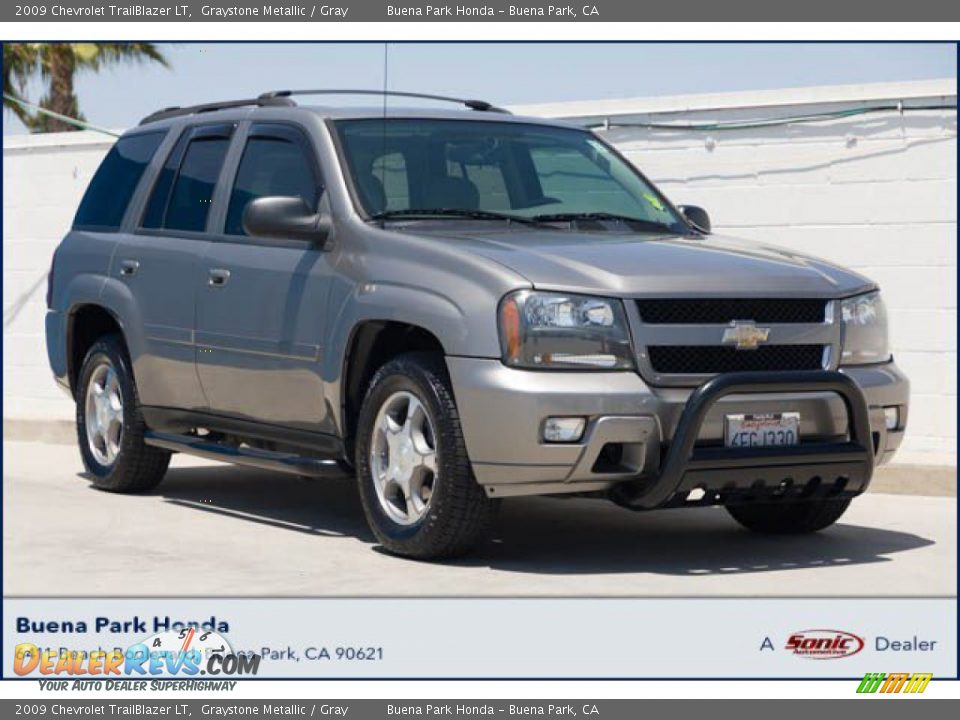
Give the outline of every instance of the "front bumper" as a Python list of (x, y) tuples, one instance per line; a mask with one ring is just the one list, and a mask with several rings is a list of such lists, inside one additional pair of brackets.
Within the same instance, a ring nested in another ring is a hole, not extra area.
[[(467, 447), (477, 479), (491, 497), (607, 490), (625, 482), (635, 486), (658, 476), (694, 388), (653, 388), (634, 373), (540, 372), (509, 369), (497, 360), (450, 357), (446, 358), (455, 392)], [(833, 388), (815, 384), (803, 384), (804, 389), (774, 387), (761, 393), (734, 391), (713, 399), (700, 417), (693, 441), (697, 449), (722, 446), (724, 415), (733, 413), (799, 412), (801, 417), (800, 434), (805, 444), (843, 443), (851, 433), (849, 403)], [(845, 368), (841, 374), (853, 382), (865, 401), (864, 443), (870, 442), (870, 466), (889, 460), (900, 444), (906, 423), (910, 382), (892, 362), (882, 365)], [(542, 423), (550, 416), (581, 416), (587, 418), (587, 428), (580, 443), (547, 444), (541, 440)], [(901, 423), (894, 431), (886, 430), (883, 407), (899, 406)]]

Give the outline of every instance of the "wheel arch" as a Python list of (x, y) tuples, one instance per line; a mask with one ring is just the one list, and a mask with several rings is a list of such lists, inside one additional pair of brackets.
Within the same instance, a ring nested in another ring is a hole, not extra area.
[(96, 275), (82, 274), (73, 279), (64, 290), (64, 304), (63, 345), (66, 355), (67, 378), (71, 393), (76, 394), (76, 382), (85, 354), (96, 338), (110, 332), (115, 332), (120, 336), (131, 362), (131, 371), (135, 375), (133, 363), (143, 343), (142, 325), (136, 301), (129, 287), (113, 278)]
[(436, 334), (421, 325), (404, 321), (368, 318), (353, 326), (346, 345), (340, 375), (340, 394), (341, 432), (347, 459), (351, 460), (357, 421), (364, 396), (370, 381), (378, 370), (395, 357), (412, 352), (426, 352), (435, 354), (443, 358), (446, 354), (446, 349)]
[(96, 302), (84, 302), (72, 306), (67, 314), (66, 327), (67, 369), (71, 393), (76, 397), (78, 377), (87, 353), (92, 345), (100, 338), (109, 334), (117, 334), (126, 348), (126, 343), (122, 322), (115, 312)]

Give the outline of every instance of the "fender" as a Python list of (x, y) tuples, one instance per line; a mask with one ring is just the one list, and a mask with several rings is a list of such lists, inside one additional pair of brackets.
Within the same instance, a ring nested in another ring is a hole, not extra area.
[(347, 351), (359, 326), (368, 321), (385, 321), (400, 322), (423, 328), (436, 336), (447, 354), (456, 354), (457, 350), (465, 347), (469, 333), (464, 310), (453, 300), (432, 290), (394, 282), (360, 283), (340, 302), (330, 326), (329, 341), (323, 355), (323, 372), (325, 402), (338, 430), (342, 433), (342, 384)]
[(102, 275), (91, 273), (82, 273), (71, 277), (65, 286), (55, 288), (53, 305), (47, 312), (45, 323), (48, 360), (55, 377), (61, 384), (69, 388), (70, 359), (70, 319), (78, 307), (85, 305), (99, 305), (99, 298), (104, 277)]
[(140, 312), (128, 287), (117, 280), (99, 275), (85, 274), (72, 279), (64, 290), (63, 296), (67, 309), (63, 316), (63, 341), (59, 344), (63, 347), (64, 363), (68, 363), (69, 347), (72, 340), (69, 329), (72, 317), (80, 307), (95, 306), (101, 308), (113, 317), (121, 331), (131, 359), (131, 368), (136, 382), (136, 359), (143, 350), (144, 342)]
[[(80, 273), (71, 277), (65, 285), (55, 295), (55, 307), (47, 313), (46, 326), (48, 357), (55, 376), (61, 384), (72, 393), (71, 373), (78, 369), (71, 367), (72, 322), (73, 316), (80, 307), (87, 306), (102, 307), (101, 294), (105, 276), (98, 273)], [(115, 320), (120, 321), (114, 313)], [(103, 308), (112, 313), (108, 308)]]
[(146, 347), (145, 343), (144, 326), (139, 307), (128, 285), (116, 278), (104, 278), (99, 304), (114, 316), (121, 327), (134, 370), (134, 375), (137, 363), (137, 359), (143, 352)]

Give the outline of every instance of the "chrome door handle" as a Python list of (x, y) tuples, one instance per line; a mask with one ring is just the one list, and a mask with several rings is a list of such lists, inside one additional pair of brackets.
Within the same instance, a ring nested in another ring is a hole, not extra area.
[(222, 287), (226, 285), (230, 277), (230, 271), (225, 269), (214, 268), (209, 270), (209, 277), (208, 284), (212, 287)]
[(121, 261), (120, 272), (122, 276), (132, 276), (136, 274), (139, 268), (139, 261), (130, 259)]

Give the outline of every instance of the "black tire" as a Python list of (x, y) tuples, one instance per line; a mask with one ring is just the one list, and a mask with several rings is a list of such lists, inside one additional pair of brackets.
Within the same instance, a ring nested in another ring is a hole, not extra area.
[(844, 513), (852, 501), (848, 499), (827, 499), (803, 501), (785, 501), (766, 504), (762, 503), (726, 506), (730, 515), (742, 525), (752, 531), (769, 534), (802, 534), (815, 532), (833, 525)]
[[(146, 445), (143, 441), (145, 426), (140, 408), (139, 399), (126, 349), (120, 337), (116, 335), (106, 335), (97, 340), (88, 351), (79, 374), (76, 398), (76, 421), (78, 441), (84, 465), (98, 489), (120, 493), (143, 493), (154, 489), (163, 479), (169, 464), (171, 452)], [(96, 457), (88, 439), (86, 407), (91, 378), (105, 363), (115, 372), (122, 401), (122, 429), (119, 436), (118, 451), (112, 462), (105, 463)]]
[[(451, 558), (465, 554), (487, 539), (492, 529), (498, 502), (488, 498), (474, 477), (466, 450), (458, 414), (442, 357), (424, 353), (409, 353), (391, 360), (380, 369), (371, 380), (358, 418), (355, 459), (360, 496), (369, 527), (385, 549), (396, 555), (423, 560)], [(370, 457), (375, 422), (382, 407), (395, 394), (404, 392), (413, 394), (427, 410), (432, 422), (437, 472), (433, 481), (428, 505), (422, 518), (413, 524), (400, 524), (388, 515), (377, 492)]]

